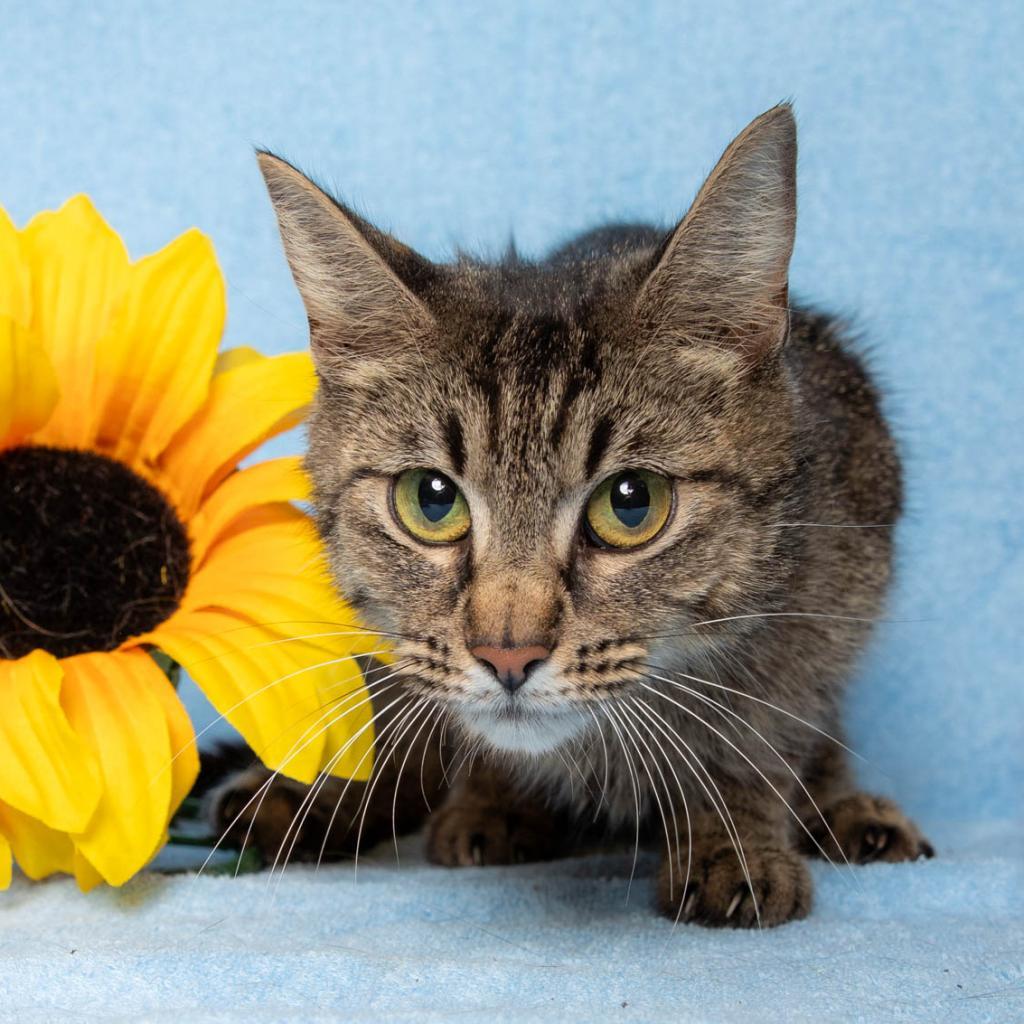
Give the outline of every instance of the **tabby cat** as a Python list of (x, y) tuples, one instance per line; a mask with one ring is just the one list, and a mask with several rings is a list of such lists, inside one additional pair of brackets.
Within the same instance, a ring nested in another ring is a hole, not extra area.
[(545, 859), (622, 835), (662, 848), (656, 904), (670, 918), (716, 926), (772, 926), (807, 915), (813, 892), (805, 855), (855, 863), (933, 856), (931, 845), (891, 801), (858, 791), (848, 770), (839, 716), (844, 686), (883, 606), (891, 571), (892, 528), (901, 506), (900, 464), (871, 381), (834, 320), (789, 302), (787, 280), (795, 226), (796, 124), (784, 104), (760, 116), (732, 142), (675, 229), (612, 225), (585, 234), (540, 260), (430, 262), (334, 200), (286, 162), (265, 152), (259, 158), (295, 280), (307, 310), (320, 388), (309, 430), (308, 467), (315, 484), (314, 507), (338, 589), (365, 624), (394, 641), (393, 664), (367, 668), (377, 716), (378, 760), (369, 784), (330, 780), (312, 791), (257, 768), (230, 777), (212, 803), (218, 827), (253, 843), (269, 857), (334, 857), (426, 821), (428, 857), (449, 867)]

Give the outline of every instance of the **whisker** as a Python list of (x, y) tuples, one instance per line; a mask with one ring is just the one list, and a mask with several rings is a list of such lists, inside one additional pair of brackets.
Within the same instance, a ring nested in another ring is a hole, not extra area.
[(700, 722), (717, 736), (746, 761), (772, 790), (828, 862), (834, 869), (838, 870), (838, 866), (824, 850), (812, 834), (807, 826), (778, 789), (761, 769), (735, 744), (723, 733), (691, 709), (655, 688), (641, 682), (640, 685), (674, 704), (686, 713)]
[[(666, 843), (670, 880), (670, 889), (674, 890), (672, 858), (672, 845), (666, 813), (652, 773), (641, 753), (637, 741), (639, 739), (653, 762), (666, 789), (666, 797), (671, 804), (665, 779), (660, 764), (638, 728), (636, 717), (624, 703), (615, 708), (609, 707), (609, 711), (614, 711), (625, 731), (632, 727), (632, 743), (638, 759), (648, 779), (659, 814), (662, 820)], [(673, 828), (678, 847), (678, 833), (673, 816)]]
[[(256, 620), (219, 630), (208, 632), (208, 636), (222, 637), (235, 632), (264, 628), (275, 628), (284, 626), (303, 625), (325, 626), (353, 630), (355, 635), (367, 634), (392, 637), (413, 642), (424, 642), (425, 638), (421, 636), (377, 629), (354, 622), (341, 622), (334, 620), (300, 619), (288, 620)], [(214, 659), (201, 659), (205, 661)]]
[(482, 747), (482, 740), (478, 739), (466, 738), (455, 753), (456, 758), (464, 747), (466, 752), (459, 764), (452, 774), (453, 779), (457, 780), (469, 761), (471, 767), (471, 762)]
[(597, 821), (607, 796), (610, 766), (608, 751), (603, 729), (598, 718), (591, 705), (588, 703), (584, 705), (593, 718), (602, 747), (604, 763), (604, 771), (600, 797), (594, 814), (593, 823)]
[[(573, 705), (572, 709), (582, 722), (581, 733), (570, 740), (567, 752), (584, 782), (585, 789), (592, 802), (594, 795), (592, 781), (596, 784), (597, 777), (594, 764), (591, 758), (589, 748), (585, 740), (591, 724), (583, 713), (583, 708), (590, 710), (586, 705), (581, 706)], [(579, 765), (579, 759), (583, 760), (583, 770)], [(600, 796), (600, 802), (605, 798), (603, 792)], [(597, 726), (599, 733), (601, 727)]]
[(448, 774), (448, 766), (445, 761), (444, 756), (444, 746), (449, 725), (451, 721), (451, 713), (449, 712), (443, 722), (438, 738), (438, 754), (441, 770), (443, 782), (446, 788), (451, 788), (451, 781)]
[(575, 801), (572, 778), (572, 769), (575, 768), (576, 774), (579, 775), (585, 791), (590, 795), (591, 791), (589, 784), (578, 764), (571, 754), (568, 749), (555, 748), (554, 751), (562, 762), (566, 769), (570, 785), (570, 800), (573, 804)]
[[(198, 879), (232, 829), (239, 821), (255, 800), (259, 799), (262, 807), (262, 800), (270, 786), (288, 763), (310, 743), (314, 741), (333, 724), (333, 719), (317, 732), (316, 728), (321, 722), (335, 714), (336, 709), (330, 705), (325, 714), (302, 734), (285, 756), (281, 764), (250, 798), (227, 826), (214, 845), (194, 877)], [(251, 822), (240, 852), (244, 852), (252, 827)], [(356, 738), (374, 721), (372, 720), (352, 738)], [(343, 714), (347, 714), (361, 706), (361, 704), (345, 710)], [(313, 736), (300, 746), (300, 742), (312, 732)], [(343, 700), (351, 696), (347, 695)], [(366, 700), (371, 699), (367, 695)]]
[[(402, 717), (403, 726), (401, 732), (395, 731), (387, 756), (389, 759), (397, 750), (398, 746), (418, 717), (424, 706), (428, 706), (429, 697), (420, 697)], [(357, 882), (358, 874), (358, 863), (361, 844), (366, 818), (376, 786), (383, 773), (373, 777), (362, 801), (362, 812), (357, 834), (355, 856), (353, 870), (353, 880)]]
[[(763, 734), (741, 716), (697, 691), (678, 682), (652, 674), (651, 678), (676, 686), (704, 703), (721, 709), (723, 713), (730, 715), (752, 732), (773, 752), (794, 779), (823, 823), (830, 837), (835, 844), (848, 868), (852, 867), (830, 825), (802, 779), (786, 759)], [(832, 858), (827, 855), (818, 842), (814, 840), (805, 824), (804, 829), (829, 863), (836, 866)]]
[(425, 764), (426, 757), (429, 750), (434, 731), (438, 725), (444, 722), (448, 713), (447, 709), (439, 705), (438, 708), (439, 713), (434, 719), (430, 730), (424, 740), (421, 755), (421, 764), (419, 774), (420, 791), (428, 814), (432, 812), (430, 801), (427, 796), (424, 778)]
[[(661, 741), (646, 722), (642, 722), (650, 739), (657, 746), (673, 777), (683, 804), (687, 830), (688, 849), (687, 864), (679, 907), (673, 926), (678, 924), (680, 914), (688, 893), (692, 869), (692, 824), (686, 794), (672, 760), (668, 755)], [(670, 865), (670, 887), (672, 879), (672, 870), (671, 862), (675, 857), (675, 851), (669, 849)], [(630, 705), (636, 706), (636, 698), (629, 698)], [(676, 850), (679, 846), (678, 831), (676, 827)], [(634, 716), (638, 722), (642, 721), (634, 710)], [(673, 807), (673, 819), (675, 828), (675, 816)]]
[(635, 807), (635, 840), (633, 860), (626, 895), (626, 902), (628, 902), (638, 862), (640, 839), (640, 823), (641, 815), (639, 778), (633, 765), (632, 758), (617, 724), (609, 713), (609, 705), (602, 704), (598, 706), (610, 723), (617, 738), (626, 760)]
[[(296, 720), (289, 726), (281, 730), (271, 738), (261, 750), (253, 750), (257, 757), (265, 763), (265, 756), (263, 752), (293, 727), (301, 725), (303, 721), (315, 715), (319, 715), (316, 721), (300, 735), (286, 753), (284, 759), (265, 784), (269, 789), (270, 785), (283, 770), (286, 765), (333, 725), (352, 712), (364, 706), (372, 700), (374, 688), (384, 683), (389, 679), (403, 671), (407, 664), (401, 664), (397, 666), (380, 666), (365, 673), (362, 684), (357, 688), (339, 697), (331, 700)], [(337, 712), (348, 701), (357, 697), (362, 698), (354, 705), (346, 709), (321, 729), (310, 736), (310, 732), (316, 730), (316, 726)], [(229, 824), (211, 852), (210, 857), (214, 854), (228, 833), (237, 821), (250, 805), (251, 799), (242, 808), (235, 820)], [(397, 669), (392, 674), (382, 679), (369, 680), (365, 677), (391, 669)], [(243, 841), (240, 854), (244, 854), (249, 837), (250, 839), (253, 822), (251, 821)], [(166, 771), (183, 752), (187, 749), (187, 745), (171, 758), (168, 764), (162, 771)], [(196, 743), (201, 735), (208, 730), (203, 729), (191, 743)], [(258, 814), (263, 802), (262, 797), (254, 815)], [(210, 861), (208, 856), (199, 872)], [(381, 692), (391, 688), (387, 686)], [(301, 743), (308, 736), (307, 742)]]
[[(288, 853), (289, 857), (299, 833), (317, 796), (348, 749), (369, 729), (375, 726), (378, 713), (371, 713), (369, 720), (346, 740), (339, 750), (334, 753), (318, 773), (314, 783), (309, 787), (281, 841), (268, 880), (269, 886), (284, 848), (297, 822), (298, 827)], [(372, 701), (380, 698), (382, 694), (401, 685), (402, 666), (393, 669), (392, 673), (377, 681), (376, 685), (381, 688), (375, 693), (368, 693), (355, 705), (347, 709), (340, 715), (331, 716), (336, 709), (329, 706), (328, 713), (320, 718), (318, 722), (328, 717), (331, 719), (317, 735), (322, 734), (347, 715), (369, 703), (372, 708)], [(281, 772), (284, 764), (288, 763), (289, 757), (271, 776), (261, 787), (262, 795), (248, 827), (243, 846), (243, 852), (251, 835), (251, 831), (271, 785)], [(356, 766), (356, 772), (373, 750), (372, 745), (360, 759)], [(383, 710), (386, 710), (402, 699), (400, 695)], [(351, 778), (345, 781), (351, 783)]]
[[(690, 746), (666, 720), (638, 696), (635, 700), (638, 706), (646, 709), (648, 716), (656, 722), (698, 783), (721, 821), (736, 854), (753, 899), (756, 919), (760, 928), (760, 914), (751, 874), (740, 834), (726, 800), (713, 776)], [(707, 779), (707, 784), (694, 766), (694, 762)], [(676, 921), (680, 918), (684, 906), (681, 902)], [(685, 748), (693, 761), (680, 749), (679, 743)]]
[[(369, 703), (372, 698), (371, 694), (364, 694), (357, 703), (338, 714), (339, 707), (358, 694), (349, 693), (320, 707), (318, 719), (304, 731), (287, 751), (278, 768), (273, 770), (268, 778), (250, 798), (223, 833), (215, 847), (219, 846), (230, 830), (238, 821), (256, 798), (261, 798), (256, 814), (262, 806), (262, 798), (279, 775), (283, 774), (284, 768), (296, 756), (327, 731), (337, 721)], [(252, 822), (242, 842), (241, 852), (244, 853), (251, 832)], [(380, 692), (391, 688), (386, 686)]]
[(768, 525), (778, 528), (809, 528), (852, 529), (883, 529), (895, 527), (896, 523), (881, 523), (859, 524), (837, 523), (797, 522), (783, 522)]
[(698, 631), (700, 627), (738, 621), (771, 618), (789, 618), (831, 620), (869, 624), (883, 623), (906, 624), (919, 624), (931, 621), (927, 619), (896, 619), (877, 617), (865, 617), (836, 614), (788, 611), (748, 613), (693, 622), (687, 630), (673, 633), (642, 635), (632, 635), (623, 639), (629, 641), (668, 639), (693, 635), (700, 635)]
[[(332, 631), (281, 637), (242, 646), (233, 646), (228, 649), (201, 659), (179, 663), (184, 670), (190, 673), (197, 667), (213, 661), (222, 661), (232, 657), (258, 650), (297, 643), (312, 644), (312, 640), (335, 639), (355, 636), (367, 639), (373, 638), (386, 643), (389, 638), (365, 631)], [(355, 658), (394, 653), (393, 645), (370, 651), (356, 650), (339, 656), (346, 658)], [(318, 645), (324, 650), (328, 645)]]
[[(740, 696), (768, 707), (788, 717), (812, 730), (842, 749), (865, 764), (870, 763), (863, 756), (837, 738), (805, 719), (782, 707), (767, 700), (744, 691), (680, 672), (678, 674), (692, 681)], [(654, 667), (646, 663), (642, 663), (649, 673)]]
[[(339, 812), (354, 778), (346, 780), (341, 792), (337, 799), (326, 829), (317, 860), (316, 871), (318, 873), (326, 852), (327, 841), (332, 831)], [(376, 739), (378, 745), (382, 745), (389, 730), (393, 731), (394, 727), (405, 718), (405, 708), (397, 716), (386, 724)], [(378, 749), (375, 753), (373, 772), (378, 771), (390, 754), (389, 750), (383, 757)], [(383, 714), (402, 700), (408, 700), (408, 693), (403, 693), (378, 714)], [(359, 813), (363, 798), (361, 798), (352, 817)], [(367, 755), (364, 754), (355, 768), (360, 768)], [(364, 785), (369, 786), (373, 780), (373, 773), (371, 773), (371, 779), (364, 781)], [(351, 831), (352, 821), (350, 821), (346, 830), (346, 834)]]
[[(350, 747), (368, 729), (375, 725), (377, 714), (371, 713), (370, 719), (350, 737), (319, 771), (314, 781), (309, 787), (283, 836), (268, 878), (268, 886), (272, 879), (282, 852), (294, 827), (295, 832), (285, 860), (285, 867), (300, 833), (319, 793), (326, 784), (336, 766)], [(376, 693), (367, 693), (363, 699), (339, 715), (334, 715), (336, 708), (329, 705), (327, 714), (318, 719), (318, 723), (327, 718), (331, 720), (299, 750), (304, 749), (308, 744), (328, 730), (344, 717), (356, 710), (369, 704), (375, 699), (380, 699), (382, 694), (401, 685), (400, 677), (388, 685), (383, 685), (401, 674), (402, 669), (398, 668), (389, 675), (378, 681), (377, 685), (381, 687)], [(251, 836), (252, 829), (272, 784), (282, 771), (283, 767), (295, 755), (290, 752), (288, 758), (277, 768), (260, 788), (262, 794), (248, 826), (242, 845), (243, 853)], [(364, 754), (356, 766), (356, 772), (373, 750), (372, 745)], [(387, 707), (393, 706), (402, 697), (399, 697)]]
[[(340, 638), (354, 636), (370, 638), (380, 636), (376, 632), (365, 630), (336, 630), (334, 631), (291, 635), (244, 645), (233, 645), (224, 651), (201, 658), (178, 663), (189, 673), (196, 667), (252, 651), (291, 643), (308, 642), (319, 639)], [(353, 652), (345, 657), (361, 657), (364, 652)], [(207, 636), (221, 637), (223, 632), (209, 632)], [(383, 648), (382, 653), (390, 652), (391, 648)], [(254, 628), (246, 626), (231, 630)]]
[[(374, 760), (370, 778), (361, 783), (369, 788), (383, 772), (383, 766), (390, 754), (390, 747), (386, 745), (389, 732), (393, 733), (400, 723), (405, 720), (409, 709), (403, 708), (397, 713), (395, 718), (389, 720), (375, 737)], [(370, 751), (366, 751), (356, 766), (356, 770), (346, 781), (336, 801), (326, 828), (317, 860), (316, 873), (320, 870), (326, 851), (327, 843), (347, 794), (357, 773)], [(379, 717), (401, 702), (409, 699), (407, 693), (403, 692), (374, 717)], [(353, 817), (358, 814), (366, 795), (365, 789), (364, 794), (357, 805)], [(346, 834), (351, 830), (352, 820), (346, 828)], [(402, 684), (400, 679), (396, 685)]]
[[(223, 712), (218, 714), (213, 720), (200, 730), (177, 752), (169, 760), (161, 772), (169, 771), (180, 756), (192, 747), (197, 746), (201, 738), (208, 732), (226, 719), (231, 714), (256, 697), (285, 682), (306, 672), (341, 664), (357, 657), (368, 657), (382, 653), (390, 653), (389, 649), (369, 652), (357, 656), (347, 655), (301, 668), (273, 680), (251, 693), (247, 694)], [(161, 778), (158, 773), (156, 779)]]
[[(406, 765), (410, 756), (423, 729), (431, 719), (432, 702), (428, 698), (424, 698), (425, 702), (423, 709), (427, 713), (413, 735), (407, 746), (405, 754), (400, 765), (394, 789), (392, 804), (392, 831), (395, 853), (396, 865), (400, 864), (399, 856), (396, 815), (399, 790)], [(435, 716), (433, 720), (435, 726), (437, 720)]]
[[(292, 720), (290, 724), (276, 733), (266, 744), (264, 748), (269, 747), (294, 727), (320, 713), (324, 708), (338, 705), (349, 699), (371, 693), (374, 687), (385, 680), (380, 678), (380, 674), (397, 671), (403, 672), (412, 665), (411, 661), (394, 664), (383, 664), (363, 672), (363, 682), (354, 687), (349, 693), (331, 699), (296, 719)], [(332, 690), (345, 684), (348, 680), (340, 680), (323, 689)], [(283, 710), (287, 712), (295, 708), (299, 701), (295, 701)], [(259, 757), (261, 752), (255, 751)]]

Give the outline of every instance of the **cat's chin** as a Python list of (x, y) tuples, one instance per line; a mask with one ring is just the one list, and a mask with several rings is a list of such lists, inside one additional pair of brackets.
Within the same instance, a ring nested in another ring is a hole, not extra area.
[(566, 712), (544, 712), (494, 713), (482, 710), (462, 708), (459, 713), (462, 723), (470, 734), (485, 741), (496, 750), (525, 755), (541, 755), (551, 751), (578, 735), (585, 724), (580, 714)]

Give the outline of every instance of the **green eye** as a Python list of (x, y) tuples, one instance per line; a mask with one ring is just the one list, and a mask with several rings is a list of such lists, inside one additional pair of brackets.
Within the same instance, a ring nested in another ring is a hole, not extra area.
[(595, 489), (587, 504), (585, 522), (587, 532), (593, 542), (602, 547), (627, 548), (639, 546), (654, 538), (666, 524), (672, 508), (672, 486), (669, 480), (661, 475), (643, 470), (626, 470), (606, 479)]
[(393, 506), (398, 521), (414, 538), (429, 543), (443, 544), (456, 542), (464, 537), (470, 529), (471, 519), (467, 501), (453, 481), (439, 471), (431, 469), (417, 469), (402, 472), (393, 483)]

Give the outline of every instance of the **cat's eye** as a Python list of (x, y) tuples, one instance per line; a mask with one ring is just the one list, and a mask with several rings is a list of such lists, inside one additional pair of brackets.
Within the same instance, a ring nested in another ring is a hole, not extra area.
[(663, 476), (644, 470), (633, 469), (623, 471), (606, 479), (595, 489), (588, 502), (585, 514), (585, 529), (590, 540), (601, 547), (622, 549), (636, 547), (650, 541), (662, 530), (669, 518), (672, 509), (673, 493), (671, 482)]
[(463, 494), (452, 480), (440, 471), (432, 469), (415, 469), (402, 472), (393, 483), (392, 497), (394, 512), (399, 522), (414, 538), (429, 543), (442, 544), (453, 543), (465, 537), (471, 526), (469, 506)]

